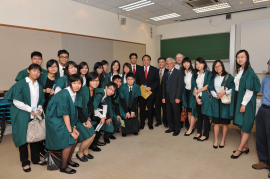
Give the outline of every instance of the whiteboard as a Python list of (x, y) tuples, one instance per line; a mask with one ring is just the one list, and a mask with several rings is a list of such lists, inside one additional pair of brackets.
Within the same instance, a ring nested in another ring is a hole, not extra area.
[(241, 49), (245, 49), (249, 52), (250, 58), (251, 67), (254, 69), (255, 73), (264, 73), (268, 71), (268, 68), (267, 63), (270, 58), (270, 19), (266, 19), (268, 20), (253, 21), (249, 22), (245, 22), (241, 24)]

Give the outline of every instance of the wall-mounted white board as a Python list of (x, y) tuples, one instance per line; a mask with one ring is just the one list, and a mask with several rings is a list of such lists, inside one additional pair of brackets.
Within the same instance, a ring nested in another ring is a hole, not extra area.
[(256, 73), (263, 73), (263, 71), (268, 71), (268, 68), (267, 63), (270, 58), (270, 19), (265, 19), (267, 20), (253, 21), (249, 22), (245, 22), (241, 24), (241, 49), (245, 49), (249, 52), (251, 65), (255, 72)]

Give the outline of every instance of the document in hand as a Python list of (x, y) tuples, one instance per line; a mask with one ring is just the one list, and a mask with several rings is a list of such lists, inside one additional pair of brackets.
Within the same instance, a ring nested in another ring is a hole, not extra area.
[(99, 123), (101, 124), (98, 124), (98, 125), (95, 130), (95, 131), (99, 132), (99, 131), (103, 125), (104, 124)]
[(124, 120), (120, 120), (122, 121), (120, 122), (122, 127), (125, 127), (125, 123)]
[(146, 99), (153, 93), (150, 91), (146, 92), (145, 89), (146, 91), (146, 87), (143, 85), (140, 86), (141, 92), (141, 96)]

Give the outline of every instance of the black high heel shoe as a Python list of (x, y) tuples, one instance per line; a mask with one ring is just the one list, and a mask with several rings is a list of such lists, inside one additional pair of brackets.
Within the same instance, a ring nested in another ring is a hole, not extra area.
[(213, 148), (216, 149), (219, 147), (214, 145), (213, 144)]
[[(248, 154), (250, 150), (248, 149), (250, 148), (246, 148), (247, 150), (241, 152), (247, 154)], [(235, 150), (232, 152), (235, 153), (237, 151)], [(244, 146), (243, 148), (245, 148)]]
[[(233, 159), (236, 159), (240, 157), (238, 156), (241, 156), (243, 152), (239, 150), (238, 149), (236, 150), (240, 152), (241, 153), (237, 156), (231, 155), (232, 160)], [(235, 152), (234, 151), (234, 153), (235, 153)]]
[(200, 142), (208, 140), (209, 137), (204, 138), (206, 139), (202, 139), (198, 138), (197, 141), (201, 141)]
[(197, 138), (196, 136), (192, 139), (197, 140), (202, 136), (200, 134)]
[(31, 170), (31, 168), (29, 164), (29, 168), (25, 169), (23, 167), (23, 171), (26, 172), (30, 172)]
[(187, 132), (185, 132), (184, 136), (189, 136), (194, 133), (194, 128), (190, 134), (187, 134)]
[(223, 146), (219, 145), (219, 148), (224, 148), (225, 144), (225, 141)]
[(76, 170), (72, 169), (69, 171), (65, 170), (69, 167), (67, 165), (66, 167), (62, 169), (60, 166), (60, 172), (61, 172), (69, 174), (75, 174), (76, 172)]

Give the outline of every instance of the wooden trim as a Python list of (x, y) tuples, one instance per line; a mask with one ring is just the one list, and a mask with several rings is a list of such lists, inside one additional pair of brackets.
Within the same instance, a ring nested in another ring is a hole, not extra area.
[(34, 30), (43, 31), (57, 33), (72, 35), (74, 35), (88, 37), (102, 39), (116, 41), (130, 43), (142, 45), (145, 45), (145, 54), (146, 52), (146, 44), (134, 42), (119, 40), (107, 38), (93, 36), (80, 34), (65, 32), (51, 30), (41, 29), (28, 27), (20, 26), (12, 25), (4, 24), (0, 24), (0, 26), (12, 27), (26, 29)]

